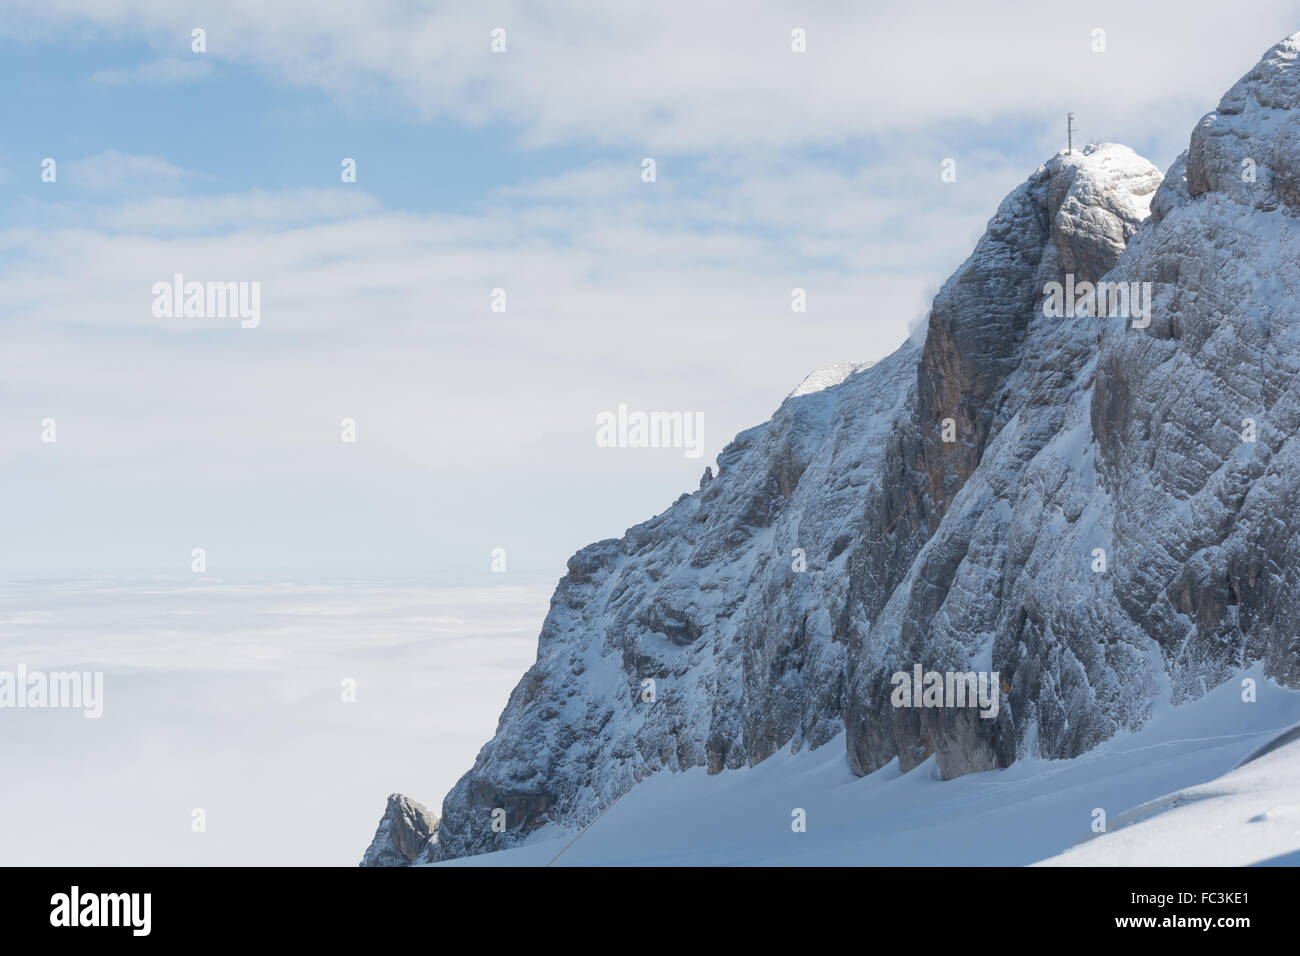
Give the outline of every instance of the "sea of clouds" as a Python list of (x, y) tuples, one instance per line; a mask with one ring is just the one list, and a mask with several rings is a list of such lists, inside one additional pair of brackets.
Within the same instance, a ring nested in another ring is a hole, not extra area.
[[(0, 763), (17, 786), (0, 787), (0, 864), (79, 865), (356, 864), (373, 834), (389, 791), (404, 791), (434, 809), (491, 734), (508, 692), (534, 658), (536, 638), (554, 581), (465, 577), (461, 582), (348, 580), (74, 579), (12, 581), (0, 587), (0, 669), (103, 671), (103, 716), (87, 721), (79, 710), (0, 709)], [(205, 811), (206, 831), (193, 831), (194, 809)], [(355, 703), (344, 702), (344, 680), (355, 680)]]

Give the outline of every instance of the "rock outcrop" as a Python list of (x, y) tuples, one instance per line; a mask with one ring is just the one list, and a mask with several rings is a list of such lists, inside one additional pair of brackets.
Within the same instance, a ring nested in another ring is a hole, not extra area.
[(360, 865), (364, 867), (381, 866), (404, 866), (429, 860), (436, 843), (438, 819), (421, 804), (399, 793), (388, 796), (386, 809), (370, 845), (367, 849)]

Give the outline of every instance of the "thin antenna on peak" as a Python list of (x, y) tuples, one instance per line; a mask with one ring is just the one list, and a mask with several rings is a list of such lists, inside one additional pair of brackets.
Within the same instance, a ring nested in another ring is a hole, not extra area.
[(1067, 153), (1072, 153), (1072, 139), (1074, 114), (1071, 112), (1067, 114)]

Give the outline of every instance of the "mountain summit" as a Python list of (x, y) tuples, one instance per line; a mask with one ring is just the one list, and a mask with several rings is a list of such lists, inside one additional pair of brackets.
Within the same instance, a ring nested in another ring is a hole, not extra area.
[[(622, 538), (592, 543), (571, 558), (539, 637), (537, 660), (511, 694), (494, 737), (448, 795), (426, 860), (508, 849), (545, 824), (583, 827), (648, 774), (704, 766), (712, 773), (756, 764), (783, 748), (846, 747), (850, 768), (861, 776), (896, 760), (904, 772), (933, 756), (944, 778), (1006, 766), (1023, 757), (1071, 758), (1147, 721), (1157, 700), (1194, 700), (1258, 661), (1275, 681), (1300, 686), (1300, 531), (1288, 526), (1300, 503), (1300, 328), (1300, 71), (1300, 33), (1275, 45), (1196, 127), (1188, 149), (1165, 175), (1123, 145), (1094, 145), (1050, 158), (1002, 202), (972, 254), (935, 296), (924, 341), (871, 366), (839, 365), (794, 390), (768, 422), (739, 434), (718, 457), (719, 474)], [(893, 676), (923, 670), (997, 672), (1002, 693), (995, 718), (967, 709), (897, 707)]]

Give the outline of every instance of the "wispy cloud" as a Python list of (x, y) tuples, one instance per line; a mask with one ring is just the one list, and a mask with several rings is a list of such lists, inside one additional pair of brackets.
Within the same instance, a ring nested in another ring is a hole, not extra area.
[[(1034, 117), (1057, 139), (1057, 118), (1073, 109), (1085, 137), (1131, 142), (1157, 109), (1203, 110), (1272, 42), (1294, 29), (1293, 5), (1285, 0), (1259, 0), (1248, 17), (1223, 17), (1221, 3), (1203, 0), (1135, 5), (1125, 0), (1097, 0), (1084, 15), (1047, 16), (1037, 0), (1009, 0), (991, 9), (957, 1), (920, 5), (833, 4), (798, 10), (776, 0), (747, 4), (742, 16), (732, 3), (683, 0), (657, 3), (651, 16), (593, 0), (549, 8), (519, 0), (437, 5), (391, 0), (359, 4), (320, 4), (310, 0), (232, 0), (217, 9), (195, 1), (125, 0), (103, 5), (76, 0), (18, 0), (9, 18), (47, 33), (54, 27), (97, 30), (150, 43), (163, 58), (129, 73), (132, 80), (193, 78), (208, 60), (189, 56), (190, 29), (199, 24), (207, 30), (209, 55), (255, 67), (280, 80), (402, 116), (443, 117), (467, 123), (508, 122), (530, 143), (597, 141), (664, 150), (742, 151), (758, 145), (790, 147), (832, 143), (954, 124)], [(507, 29), (507, 52), (490, 52), (490, 30)], [(791, 30), (807, 30), (807, 53), (791, 53)], [(1093, 30), (1106, 32), (1106, 52), (1093, 53)], [(1205, 68), (1187, 73), (1189, 61)]]
[(175, 56), (167, 56), (130, 67), (96, 71), (91, 77), (92, 82), (108, 86), (153, 85), (188, 83), (208, 77), (214, 72), (210, 60), (194, 57), (186, 59)]
[(112, 149), (99, 154), (66, 162), (62, 168), (62, 180), (65, 185), (97, 191), (119, 191), (140, 188), (155, 190), (172, 190), (191, 182), (197, 177), (160, 157), (125, 154)]

